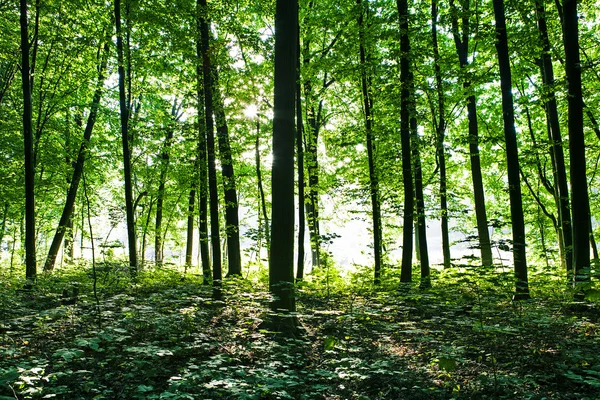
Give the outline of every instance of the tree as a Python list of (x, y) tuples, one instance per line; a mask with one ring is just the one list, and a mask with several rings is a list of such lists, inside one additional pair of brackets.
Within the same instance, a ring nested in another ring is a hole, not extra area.
[(402, 153), (402, 172), (404, 188), (403, 238), (401, 273), (401, 282), (412, 282), (412, 276), (413, 226), (414, 210), (414, 197), (411, 150), (411, 138), (410, 125), (411, 111), (415, 112), (412, 103), (413, 97), (411, 96), (412, 82), (412, 74), (410, 68), (411, 59), (409, 35), (409, 17), (408, 4), (407, 0), (397, 0), (397, 5), (400, 24), (400, 82), (401, 88), (400, 92), (401, 100), (400, 123), (400, 129)]
[(434, 62), (434, 68), (437, 96), (438, 118), (433, 115), (436, 134), (436, 158), (439, 169), (440, 182), (439, 183), (441, 219), (442, 246), (443, 260), (444, 268), (449, 268), (451, 264), (449, 232), (448, 215), (447, 188), (446, 156), (444, 143), (446, 130), (445, 105), (445, 99), (440, 62), (440, 57), (437, 33), (438, 7), (438, 0), (432, 0), (431, 5), (431, 21), (432, 42)]
[(197, 4), (200, 10), (200, 38), (202, 46), (203, 84), (204, 97), (207, 156), (208, 168), (208, 187), (210, 207), (210, 238), (212, 247), (213, 291), (213, 295), (216, 299), (221, 297), (222, 264), (220, 244), (219, 202), (218, 195), (215, 149), (214, 122), (213, 115), (214, 111), (212, 66), (211, 61), (209, 43), (209, 30), (208, 13), (206, 0), (198, 0)]
[(562, 140), (556, 96), (554, 87), (555, 83), (550, 43), (546, 18), (545, 0), (536, 0), (536, 14), (541, 44), (540, 68), (544, 90), (544, 103), (549, 130), (550, 148), (553, 160), (553, 170), (555, 178), (555, 199), (558, 211), (559, 245), (561, 252), (561, 260), (567, 273), (568, 279), (572, 274), (572, 230), (569, 201), (569, 195)]
[(84, 170), (84, 165), (89, 149), (89, 144), (91, 136), (96, 120), (104, 85), (105, 73), (109, 55), (109, 45), (105, 42), (103, 49), (101, 60), (99, 60), (97, 82), (84, 133), (84, 136), (79, 148), (76, 162), (74, 164), (72, 176), (69, 180), (70, 184), (65, 203), (54, 237), (52, 241), (44, 267), (44, 271), (51, 271), (54, 267), (56, 258), (62, 241), (67, 231), (69, 223), (72, 225), (72, 217), (78, 189)]
[(510, 212), (512, 223), (513, 259), (516, 283), (513, 300), (522, 300), (530, 298), (529, 294), (525, 245), (525, 229), (520, 182), (518, 150), (514, 116), (514, 109), (512, 91), (512, 82), (504, 5), (504, 0), (494, 0), (493, 5), (495, 18), (496, 36), (496, 43), (500, 72), (500, 80), (502, 96), (502, 105), (506, 151), (510, 202)]
[(35, 172), (34, 149), (32, 118), (32, 86), (33, 77), (30, 73), (28, 21), (26, 0), (20, 0), (21, 53), (21, 69), (23, 100), (23, 126), (24, 148), (25, 180), (25, 252), (26, 274), (27, 280), (31, 282), (35, 280), (37, 272), (36, 257), (35, 226)]
[(225, 228), (227, 239), (227, 246), (228, 276), (241, 276), (242, 270), (242, 264), (240, 247), (239, 222), (239, 211), (234, 164), (230, 142), (228, 125), (225, 114), (225, 104), (220, 89), (217, 69), (213, 67), (213, 95), (216, 102), (215, 112), (217, 135), (217, 140), (220, 156), (225, 205)]
[(563, 0), (563, 36), (565, 52), (565, 64), (568, 94), (568, 119), (570, 162), (570, 176), (572, 195), (572, 205), (571, 209), (573, 226), (573, 264), (575, 276), (574, 284), (577, 286), (589, 279), (588, 271), (590, 267), (590, 229), (589, 202), (586, 172), (586, 159), (583, 120), (583, 105), (580, 58), (579, 51), (579, 34), (577, 8), (577, 0)]
[[(479, 133), (476, 97), (473, 93), (471, 80), (468, 77), (463, 79), (463, 87), (467, 96), (467, 109), (469, 126), (468, 130), (470, 162), (473, 185), (473, 191), (475, 206), (476, 221), (482, 265), (485, 266), (492, 266), (493, 262), (489, 233), (484, 191), (480, 157), (479, 154)], [(452, 32), (461, 70), (467, 71), (469, 66), (468, 56), (469, 52), (470, 27), (469, 12), (470, 0), (463, 1), (462, 20), (462, 35), (459, 31), (459, 24), (458, 22), (459, 12), (454, 3), (454, 0), (450, 0), (450, 4), (452, 12)]]
[(373, 117), (372, 113), (373, 105), (373, 94), (370, 86), (371, 78), (368, 72), (370, 70), (369, 59), (367, 52), (366, 35), (368, 28), (368, 24), (364, 20), (369, 18), (369, 12), (368, 3), (362, 6), (361, 0), (357, 0), (357, 3), (360, 8), (358, 20), (359, 34), (359, 46), (361, 70), (361, 86), (363, 101), (363, 105), (366, 140), (366, 144), (368, 156), (369, 182), (369, 189), (371, 201), (374, 256), (374, 284), (380, 284), (382, 256), (382, 236), (379, 185), (374, 155), (375, 149), (373, 127)]
[(126, 77), (123, 42), (123, 32), (121, 22), (121, 0), (114, 0), (114, 7), (117, 44), (117, 53), (119, 84), (119, 96), (120, 112), (121, 132), (123, 155), (123, 170), (125, 185), (126, 216), (127, 220), (127, 229), (129, 256), (129, 262), (132, 274), (136, 274), (138, 266), (137, 244), (135, 224), (132, 177), (131, 154), (131, 136), (129, 130), (129, 126), (131, 105), (125, 88)]
[(275, 298), (271, 306), (274, 311), (284, 310), (288, 312), (295, 312), (294, 276), (293, 272), (294, 238), (294, 121), (295, 114), (296, 60), (298, 10), (296, 1), (277, 0), (275, 19), (275, 60), (274, 93), (273, 145), (271, 243), (269, 266), (269, 287)]

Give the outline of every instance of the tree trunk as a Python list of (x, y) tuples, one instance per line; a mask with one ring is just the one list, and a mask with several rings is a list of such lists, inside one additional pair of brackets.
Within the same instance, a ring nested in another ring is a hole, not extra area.
[(213, 78), (211, 72), (211, 65), (209, 43), (209, 26), (206, 0), (198, 0), (198, 5), (200, 12), (200, 20), (202, 51), (203, 67), (204, 98), (207, 146), (208, 178), (210, 208), (210, 225), (212, 257), (213, 281), (213, 296), (217, 299), (221, 299), (222, 264), (220, 244), (219, 203), (218, 194), (215, 152), (215, 145), (213, 113), (214, 109), (213, 96)]
[(21, 66), (23, 101), (24, 106), (23, 111), (24, 158), (25, 170), (25, 252), (26, 278), (29, 282), (28, 286), (36, 279), (37, 271), (36, 259), (35, 226), (35, 176), (33, 130), (32, 125), (32, 89), (30, 72), (29, 53), (28, 21), (27, 16), (27, 0), (20, 0), (20, 17), (21, 51), (22, 61)]
[(298, 13), (297, 1), (277, 0), (275, 20), (275, 55), (274, 98), (272, 190), (272, 243), (270, 255), (269, 275), (270, 289), (274, 296), (274, 300), (271, 305), (273, 311), (295, 312), (294, 276), (293, 272), (294, 254), (294, 133), (296, 73), (296, 57)]
[(577, 0), (563, 0), (563, 38), (565, 50), (565, 64), (568, 94), (568, 118), (570, 161), (570, 176), (572, 195), (572, 203), (573, 263), (576, 286), (589, 280), (590, 256), (590, 227), (589, 202), (586, 173), (586, 160), (583, 121), (583, 104), (579, 48), (577, 4)]
[[(370, 182), (369, 189), (371, 199), (372, 213), (373, 244), (374, 250), (374, 285), (380, 284), (381, 278), (382, 250), (382, 238), (381, 215), (379, 197), (379, 185), (374, 156), (375, 148), (373, 128), (373, 114), (372, 116), (373, 102), (372, 93), (370, 85), (371, 79), (370, 74), (366, 72), (370, 67), (368, 61), (370, 61), (367, 55), (366, 31), (364, 19), (368, 20), (369, 14), (368, 3), (366, 3), (363, 10), (359, 10), (358, 26), (359, 28), (359, 44), (361, 71), (361, 84), (364, 112), (369, 175)], [(361, 0), (357, 0), (357, 4), (362, 7)]]
[[(479, 153), (479, 139), (477, 113), (477, 108), (475, 95), (469, 95), (467, 98), (467, 110), (469, 126), (469, 148), (475, 207), (476, 222), (479, 240), (479, 245), (481, 252), (482, 265), (488, 267), (493, 266), (493, 260), (488, 225), (484, 191)], [(467, 71), (468, 67), (469, 35), (470, 35), (469, 24), (469, 0), (465, 1), (463, 7), (464, 15), (462, 19), (462, 39), (458, 29), (458, 12), (454, 4), (453, 0), (451, 0), (450, 4), (453, 11), (452, 28), (455, 44), (460, 66), (462, 71)], [(472, 93), (470, 80), (468, 78), (463, 81), (463, 87), (466, 93)]]
[[(309, 200), (305, 202), (306, 215), (308, 222), (310, 240), (312, 251), (312, 261), (313, 269), (320, 267), (320, 233), (319, 210), (319, 175), (318, 152), (318, 139), (321, 125), (320, 114), (322, 103), (319, 101), (318, 111), (314, 104), (317, 100), (315, 98), (314, 89), (310, 80), (305, 78), (304, 83), (304, 92), (306, 100), (307, 126), (303, 131), (305, 135), (305, 140), (306, 152), (304, 153), (308, 177), (308, 191), (306, 194)], [(303, 55), (303, 66), (308, 69), (311, 62), (310, 44), (310, 40), (306, 39), (304, 44)], [(314, 2), (309, 2), (309, 8), (312, 8)]]
[(70, 179), (70, 185), (63, 210), (44, 265), (44, 271), (49, 271), (54, 268), (57, 255), (62, 241), (67, 232), (72, 231), (73, 221), (72, 217), (78, 189), (84, 169), (84, 165), (93, 129), (96, 119), (104, 86), (105, 74), (110, 49), (107, 42), (104, 46), (104, 53), (100, 62), (97, 82), (84, 132), (84, 136), (79, 148), (77, 159), (74, 165), (73, 173)]
[(218, 79), (218, 74), (216, 69), (213, 65), (213, 92), (216, 103), (215, 114), (217, 129), (217, 135), (222, 174), (223, 182), (225, 206), (225, 218), (227, 241), (228, 276), (241, 276), (242, 272), (241, 265), (242, 265), (241, 258), (239, 228), (239, 213), (238, 200), (232, 154), (229, 137), (229, 131), (224, 109), (224, 101), (221, 95)]
[(440, 64), (440, 58), (438, 41), (437, 36), (438, 0), (432, 0), (431, 16), (432, 20), (432, 34), (434, 65), (436, 84), (438, 112), (438, 119), (435, 125), (436, 133), (436, 157), (439, 168), (440, 178), (440, 201), (442, 245), (443, 261), (444, 268), (449, 268), (451, 264), (448, 217), (447, 194), (446, 158), (444, 145), (446, 125), (445, 114), (445, 105), (444, 90), (442, 80), (442, 74)]
[(530, 298), (528, 284), (526, 255), (525, 244), (525, 229), (519, 171), (518, 146), (517, 146), (512, 89), (512, 82), (504, 6), (503, 0), (493, 0), (496, 34), (496, 43), (500, 72), (505, 140), (507, 162), (510, 208), (512, 224), (513, 255), (515, 276), (516, 280), (513, 300), (521, 300)]
[(304, 243), (306, 226), (305, 204), (305, 186), (306, 188), (304, 169), (304, 145), (303, 143), (304, 131), (301, 94), (301, 77), (300, 72), (301, 68), (300, 55), (300, 28), (298, 24), (297, 32), (296, 61), (296, 146), (297, 172), (298, 176), (297, 180), (298, 192), (298, 213), (299, 217), (298, 226), (298, 237), (297, 241), (298, 245), (297, 262), (296, 277), (296, 281), (301, 281), (304, 277), (305, 244)]
[(187, 227), (186, 242), (185, 265), (185, 272), (192, 267), (193, 246), (194, 238), (194, 211), (195, 197), (196, 191), (192, 188), (189, 193), (188, 204)]
[[(423, 188), (422, 168), (421, 166), (418, 131), (416, 116), (416, 110), (413, 109), (410, 119), (412, 159), (414, 163), (415, 189), (416, 223), (416, 232), (418, 239), (418, 245), (421, 277), (420, 282), (420, 288), (431, 288), (430, 269), (427, 244), (426, 224)], [(413, 96), (412, 104), (414, 105), (414, 87), (410, 94)], [(411, 83), (414, 81), (411, 77)]]
[(403, 239), (403, 243), (401, 273), (401, 282), (412, 282), (413, 223), (414, 199), (411, 152), (410, 114), (413, 109), (411, 102), (412, 98), (411, 91), (412, 82), (411, 81), (412, 75), (410, 71), (410, 58), (409, 25), (408, 4), (407, 0), (397, 0), (397, 5), (400, 23), (400, 48), (401, 52), (400, 65), (401, 105), (400, 118), (402, 164), (404, 191)]
[[(160, 157), (161, 161), (160, 166), (159, 185), (157, 193), (157, 202), (155, 224), (155, 264), (158, 266), (162, 266), (164, 260), (163, 247), (163, 234), (162, 230), (163, 208), (165, 192), (165, 188), (170, 160), (170, 148), (173, 141), (174, 134), (174, 130), (172, 126), (168, 126)], [(177, 102), (175, 99), (171, 112), (172, 123), (177, 119)]]
[(119, 95), (121, 128), (123, 152), (123, 157), (125, 189), (127, 228), (130, 268), (133, 275), (137, 274), (138, 264), (137, 246), (133, 203), (133, 192), (131, 158), (131, 136), (129, 132), (129, 118), (130, 104), (125, 86), (127, 76), (124, 66), (123, 33), (121, 27), (121, 0), (115, 0), (114, 4), (117, 44), (119, 87)]
[(197, 57), (196, 72), (197, 121), (198, 126), (197, 152), (194, 167), (198, 174), (198, 203), (199, 221), (198, 225), (199, 235), (199, 250), (201, 263), (203, 274), (203, 284), (208, 285), (211, 280), (211, 274), (210, 255), (208, 237), (208, 172), (206, 136), (206, 124), (204, 94), (203, 69), (203, 54), (201, 36), (201, 19), (202, 11), (198, 0), (197, 7), (197, 30), (196, 53)]
[[(270, 224), (268, 215), (267, 211), (265, 195), (263, 184), (261, 168), (260, 151), (259, 147), (260, 141), (260, 122), (257, 116), (256, 126), (257, 130), (257, 134), (255, 144), (255, 161), (257, 178), (257, 182), (260, 198), (260, 206), (265, 224), (265, 238), (267, 249), (268, 254), (270, 254), (270, 246), (271, 242), (270, 237)], [(260, 248), (259, 250), (259, 256), (260, 254)]]
[(551, 51), (545, 15), (544, 0), (537, 0), (536, 14), (538, 22), (538, 28), (542, 42), (541, 65), (541, 73), (544, 86), (544, 100), (549, 129), (549, 137), (551, 145), (551, 151), (553, 158), (553, 169), (555, 173), (557, 206), (558, 210), (560, 235), (562, 243), (561, 253), (563, 257), (561, 261), (566, 270), (568, 279), (572, 280), (573, 267), (572, 258), (572, 230), (569, 203), (569, 196), (567, 176), (565, 166), (564, 154), (557, 105), (554, 88), (554, 75), (552, 63)]

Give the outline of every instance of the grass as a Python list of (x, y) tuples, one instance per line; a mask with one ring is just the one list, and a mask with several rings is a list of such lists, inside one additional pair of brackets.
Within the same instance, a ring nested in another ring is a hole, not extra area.
[[(298, 315), (303, 334), (291, 339), (260, 328), (267, 314), (269, 298), (264, 279), (229, 280), (224, 283), (224, 301), (212, 301), (210, 287), (202, 284), (200, 276), (169, 269), (153, 269), (142, 272), (134, 283), (117, 264), (107, 264), (98, 269), (98, 303), (93, 295), (90, 268), (75, 265), (40, 278), (32, 292), (22, 291), (23, 281), (0, 269), (0, 400), (49, 398), (68, 399), (422, 399), (597, 399), (600, 392), (600, 341), (598, 337), (599, 304), (592, 302), (575, 303), (551, 274), (532, 275), (532, 301), (511, 303), (511, 282), (507, 276), (468, 269), (435, 272), (433, 289), (423, 291), (413, 286), (401, 287), (391, 270), (380, 287), (371, 287), (369, 271), (344, 280), (332, 271), (316, 273), (298, 289)], [(80, 294), (74, 304), (62, 297), (63, 289), (71, 290), (78, 285)]]

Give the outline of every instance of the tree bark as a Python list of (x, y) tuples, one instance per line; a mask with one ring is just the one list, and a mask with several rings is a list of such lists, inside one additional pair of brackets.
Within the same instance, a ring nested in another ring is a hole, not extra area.
[(506, 151), (510, 206), (512, 225), (513, 255), (514, 270), (516, 279), (513, 300), (521, 300), (530, 298), (528, 284), (526, 255), (525, 244), (525, 229), (519, 171), (519, 163), (514, 116), (514, 108), (512, 92), (512, 82), (504, 6), (503, 0), (493, 0), (494, 13), (495, 17), (496, 43), (500, 72), (502, 99), (502, 105)]
[(272, 243), (270, 255), (269, 275), (270, 289), (274, 296), (271, 306), (274, 311), (295, 312), (294, 277), (293, 271), (294, 253), (294, 133), (296, 73), (296, 57), (298, 14), (297, 1), (277, 0), (275, 20), (275, 58), (273, 140), (272, 195), (272, 223), (271, 233)]
[(21, 67), (23, 102), (23, 124), (24, 146), (25, 182), (25, 251), (26, 279), (30, 282), (29, 285), (36, 279), (37, 271), (36, 259), (35, 226), (35, 179), (34, 148), (32, 118), (32, 77), (30, 73), (28, 25), (27, 12), (27, 0), (20, 0), (20, 22), (21, 44), (21, 52), (22, 60)]

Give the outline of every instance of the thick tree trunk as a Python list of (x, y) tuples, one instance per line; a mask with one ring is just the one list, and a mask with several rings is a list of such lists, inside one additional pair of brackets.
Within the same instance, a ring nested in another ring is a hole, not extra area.
[(545, 15), (544, 0), (537, 0), (536, 14), (538, 22), (538, 28), (542, 42), (541, 65), (541, 73), (544, 86), (544, 95), (546, 114), (549, 127), (550, 150), (553, 158), (553, 170), (555, 177), (555, 186), (557, 206), (559, 219), (559, 232), (561, 247), (562, 263), (566, 270), (568, 279), (572, 279), (572, 230), (569, 203), (569, 194), (562, 139), (554, 87), (554, 76), (550, 45)]
[(298, 14), (297, 1), (277, 0), (275, 20), (275, 58), (273, 140), (272, 195), (272, 243), (270, 256), (269, 275), (270, 289), (274, 296), (271, 306), (274, 311), (284, 310), (288, 312), (295, 312), (294, 276), (293, 272), (294, 252), (294, 135), (296, 72), (296, 57)]
[(574, 284), (578, 285), (589, 280), (590, 256), (590, 227), (589, 202), (586, 173), (586, 160), (583, 121), (583, 104), (579, 48), (577, 4), (577, 0), (563, 0), (563, 37), (565, 52), (565, 64), (568, 94), (568, 118), (570, 161), (570, 176), (572, 195), (572, 203), (573, 261), (575, 279)]
[(213, 89), (214, 99), (216, 103), (215, 111), (218, 144), (223, 181), (225, 206), (225, 229), (227, 237), (227, 248), (228, 276), (241, 276), (242, 270), (239, 229), (239, 211), (235, 175), (227, 122), (224, 109), (224, 101), (220, 93), (220, 90), (217, 71), (213, 65)]
[(516, 282), (513, 300), (521, 300), (530, 298), (528, 284), (526, 255), (525, 244), (525, 229), (519, 171), (518, 146), (517, 146), (512, 89), (512, 82), (504, 6), (503, 0), (493, 0), (496, 34), (496, 43), (500, 72), (505, 140), (507, 164), (510, 206), (512, 224), (513, 258)]
[(198, 0), (198, 6), (200, 10), (200, 20), (203, 67), (204, 99), (205, 110), (207, 155), (208, 169), (208, 181), (210, 208), (210, 236), (212, 255), (212, 261), (213, 297), (218, 299), (221, 297), (222, 263), (220, 243), (219, 203), (218, 194), (215, 149), (214, 124), (213, 115), (214, 110), (213, 95), (213, 78), (211, 72), (211, 64), (209, 44), (209, 26), (206, 0)]
[[(493, 260), (488, 225), (484, 191), (479, 152), (479, 135), (477, 115), (477, 108), (475, 95), (470, 95), (467, 97), (468, 131), (470, 160), (475, 206), (476, 222), (479, 240), (479, 245), (481, 252), (482, 265), (489, 267), (493, 265)], [(461, 70), (467, 71), (468, 67), (469, 35), (470, 35), (469, 24), (469, 1), (465, 1), (463, 10), (464, 15), (462, 19), (462, 38), (459, 33), (458, 24), (458, 11), (455, 6), (453, 0), (451, 0), (450, 5), (453, 10), (452, 29), (457, 53)], [(470, 79), (466, 78), (462, 83), (466, 93), (472, 92)]]
[[(379, 197), (379, 186), (378, 177), (375, 165), (375, 148), (373, 128), (373, 114), (372, 116), (373, 102), (370, 84), (371, 78), (367, 71), (370, 67), (368, 63), (365, 23), (364, 19), (369, 17), (368, 2), (360, 12), (358, 20), (359, 32), (359, 46), (361, 70), (361, 84), (364, 112), (369, 175), (370, 182), (369, 186), (370, 192), (372, 211), (373, 244), (374, 250), (374, 285), (380, 284), (381, 278), (382, 250), (382, 238), (381, 215)], [(357, 0), (357, 5), (362, 6), (361, 0)]]
[(130, 104), (125, 86), (127, 76), (124, 66), (123, 33), (121, 27), (121, 0), (115, 0), (114, 4), (117, 44), (119, 86), (121, 131), (122, 137), (125, 192), (127, 228), (129, 256), (129, 260), (131, 272), (135, 275), (137, 273), (138, 265), (137, 245), (133, 201), (133, 192), (131, 158), (131, 137), (129, 131), (129, 120)]
[(401, 282), (412, 282), (413, 223), (414, 213), (414, 195), (412, 169), (410, 127), (410, 114), (413, 109), (411, 102), (412, 98), (411, 91), (412, 82), (411, 81), (412, 75), (410, 71), (410, 58), (409, 25), (408, 4), (407, 0), (397, 0), (397, 5), (400, 23), (400, 48), (401, 52), (400, 65), (401, 105), (400, 125), (401, 137), (402, 166), (404, 190), (403, 238), (403, 242), (401, 272)]
[(444, 90), (442, 80), (442, 74), (440, 64), (440, 58), (438, 41), (437, 36), (438, 0), (432, 0), (431, 17), (432, 15), (432, 39), (433, 45), (434, 67), (436, 83), (438, 114), (438, 119), (435, 125), (436, 133), (436, 157), (439, 168), (440, 178), (440, 200), (442, 245), (443, 261), (444, 268), (449, 268), (451, 264), (448, 215), (447, 194), (446, 158), (444, 145), (446, 125), (445, 114), (445, 105)]
[(23, 111), (24, 158), (25, 170), (25, 253), (26, 277), (30, 284), (36, 279), (37, 271), (36, 259), (35, 226), (35, 174), (33, 133), (32, 120), (32, 89), (30, 72), (28, 27), (27, 10), (27, 0), (20, 0), (20, 16), (21, 50), (22, 61), (21, 66), (23, 101), (24, 106)]
[(72, 232), (73, 221), (72, 217), (78, 189), (84, 169), (84, 165), (92, 132), (94, 127), (102, 95), (109, 52), (109, 47), (107, 43), (104, 46), (104, 53), (100, 62), (97, 82), (84, 133), (83, 139), (80, 145), (76, 162), (75, 162), (72, 176), (70, 180), (70, 185), (63, 210), (44, 265), (44, 271), (49, 271), (53, 269), (60, 246), (67, 232)]

